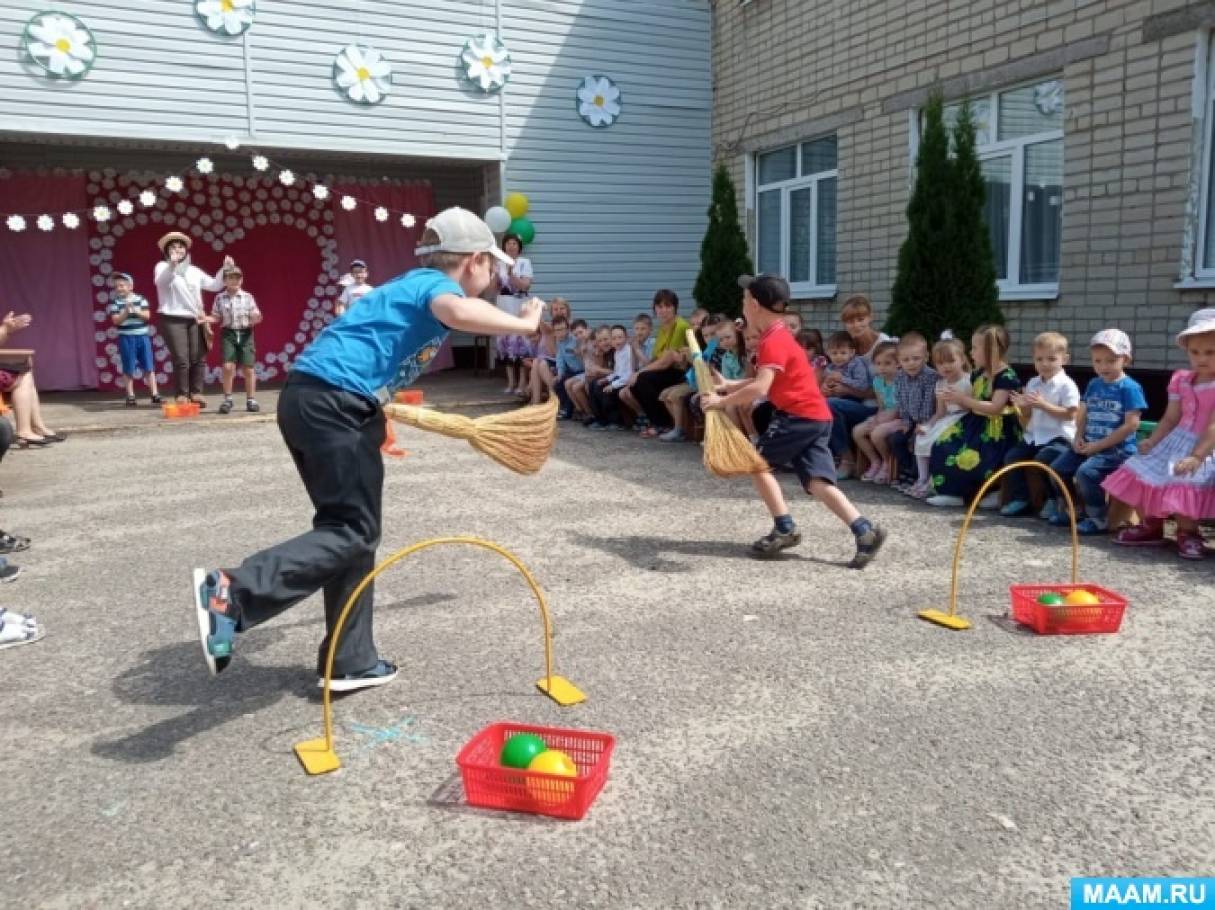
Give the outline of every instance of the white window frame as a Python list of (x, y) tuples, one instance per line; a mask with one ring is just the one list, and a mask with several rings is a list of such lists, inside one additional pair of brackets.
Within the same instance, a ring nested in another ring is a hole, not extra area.
[[(757, 265), (761, 261), (760, 240), (760, 193), (780, 190), (781, 194), (781, 230), (780, 275), (790, 276), (791, 228), (791, 194), (800, 190), (811, 189), (810, 226), (809, 248), (811, 252), (810, 281), (790, 283), (790, 289), (794, 299), (831, 298), (838, 293), (837, 283), (821, 284), (817, 282), (818, 263), (817, 256), (819, 197), (818, 183), (826, 179), (836, 179), (836, 219), (838, 239), (838, 202), (839, 198), (838, 141), (837, 136), (837, 167), (827, 171), (817, 172), (812, 175), (801, 175), (802, 161), (802, 146), (819, 139), (831, 138), (835, 133), (821, 136), (812, 136), (798, 142), (767, 149), (752, 156), (755, 185), (752, 198), (755, 215), (755, 260)], [(793, 147), (799, 176), (782, 181), (760, 183), (759, 157)], [(837, 242), (836, 251), (836, 275), (839, 267)]]
[[(987, 104), (987, 115), (986, 133), (991, 141), (977, 146), (976, 151), (980, 162), (1011, 155), (1012, 173), (1010, 187), (1010, 206), (1008, 254), (1005, 270), (1007, 277), (997, 281), (1000, 299), (1007, 301), (1056, 299), (1059, 295), (1059, 282), (1020, 284), (1023, 213), (1025, 189), (1025, 158), (1027, 146), (1064, 139), (1064, 130), (1048, 131), (1008, 140), (994, 141), (998, 134), (999, 96), (1004, 93), (1050, 81), (1051, 77), (1047, 76), (1028, 82), (1002, 87), (989, 93), (973, 96), (968, 99), (973, 105), (975, 101), (985, 100)], [(961, 104), (963, 99), (947, 103), (949, 107)], [(1056, 79), (1062, 81), (1062, 73)]]
[(1198, 220), (1192, 260), (1192, 280), (1181, 285), (1215, 286), (1215, 263), (1204, 263), (1208, 229), (1209, 204), (1208, 199), (1213, 177), (1212, 128), (1215, 124), (1215, 64), (1215, 43), (1209, 30), (1200, 34), (1200, 53), (1196, 54), (1195, 90), (1197, 95), (1193, 100), (1195, 117), (1201, 122), (1200, 140), (1202, 144), (1200, 184), (1198, 200)]

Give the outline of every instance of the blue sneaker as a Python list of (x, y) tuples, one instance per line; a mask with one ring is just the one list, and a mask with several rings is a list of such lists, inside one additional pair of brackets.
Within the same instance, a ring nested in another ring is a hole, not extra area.
[(1031, 507), (1029, 502), (1022, 500), (1013, 500), (1004, 505), (1000, 510), (1000, 514), (1005, 517), (1017, 517), (1022, 515), (1029, 511)]
[[(1047, 520), (1050, 525), (1056, 527), (1070, 527), (1071, 522), (1069, 516), (1066, 511), (1061, 511), (1057, 510), (1051, 514)], [(1078, 515), (1078, 520), (1082, 517)]]
[(226, 575), (218, 570), (209, 572), (198, 567), (193, 574), (193, 595), (199, 634), (204, 657), (211, 675), (216, 676), (225, 669), (231, 660), (236, 629), (236, 620), (230, 616), (229, 581)]
[[(340, 676), (336, 676), (331, 680), (330, 687), (331, 692), (342, 693), (356, 691), (362, 689), (383, 686), (395, 679), (398, 673), (398, 667), (389, 661), (380, 659), (374, 667), (361, 673)], [(324, 676), (318, 678), (318, 688), (324, 688)]]
[(1077, 533), (1082, 536), (1090, 536), (1103, 535), (1108, 533), (1108, 521), (1104, 519), (1097, 519), (1090, 517), (1085, 517), (1077, 523)]
[(1050, 521), (1059, 511), (1057, 503), (1054, 499), (1048, 499), (1041, 510), (1038, 514), (1039, 518), (1045, 521)]

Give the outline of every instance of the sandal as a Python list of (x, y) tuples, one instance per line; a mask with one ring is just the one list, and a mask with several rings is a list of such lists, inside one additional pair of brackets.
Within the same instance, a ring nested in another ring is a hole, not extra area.
[(652, 426), (647, 427), (639, 433), (640, 438), (652, 439), (658, 437), (661, 431), (657, 428)]
[(44, 637), (45, 631), (36, 625), (31, 627), (23, 623), (11, 622), (0, 622), (0, 649), (8, 648), (33, 643)]
[(65, 435), (57, 432), (52, 432), (43, 434), (42, 438), (46, 441), (52, 443), (57, 443), (65, 441), (66, 437)]
[(29, 538), (13, 535), (0, 531), (0, 555), (20, 552), (29, 549), (31, 542)]
[(1207, 553), (1203, 538), (1199, 535), (1191, 532), (1184, 532), (1177, 535), (1177, 541), (1178, 555), (1182, 558), (1190, 560), (1201, 560), (1206, 558)]
[(40, 438), (36, 439), (18, 436), (16, 439), (16, 444), (19, 449), (41, 448), (49, 446), (52, 444), (50, 440), (45, 438)]

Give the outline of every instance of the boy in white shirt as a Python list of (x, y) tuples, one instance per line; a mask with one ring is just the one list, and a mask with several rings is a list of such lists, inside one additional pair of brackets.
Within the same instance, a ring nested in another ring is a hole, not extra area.
[(611, 329), (611, 342), (613, 350), (613, 369), (608, 375), (590, 384), (590, 403), (595, 420), (588, 426), (593, 430), (612, 429), (623, 429), (619, 398), (620, 390), (627, 386), (635, 372), (633, 353), (627, 331), (623, 325), (614, 325)]
[(343, 290), (335, 307), (335, 317), (340, 317), (362, 297), (375, 288), (368, 283), (369, 273), (367, 265), (362, 259), (353, 259), (349, 267), (349, 278), (343, 280), (346, 285)]
[[(1063, 370), (1069, 359), (1067, 338), (1059, 333), (1045, 332), (1034, 339), (1034, 362), (1039, 374), (1028, 382), (1023, 393), (1012, 393), (1012, 402), (1018, 409), (1024, 432), (1023, 440), (1007, 452), (1004, 464), (1033, 460), (1049, 465), (1062, 454), (1071, 450), (1076, 434), (1076, 414), (1080, 399), (1079, 387)], [(1009, 501), (1001, 510), (1002, 515), (1010, 517), (1022, 515), (1031, 510), (1030, 498), (1024, 470), (1008, 474), (1009, 486)], [(1049, 511), (1053, 505), (1052, 500), (1043, 511)]]
[(252, 294), (242, 289), (243, 273), (235, 264), (225, 268), (223, 274), (224, 292), (216, 296), (209, 321), (220, 326), (222, 331), (223, 367), (222, 381), (224, 398), (219, 408), (219, 414), (229, 414), (233, 407), (232, 396), (236, 367), (240, 365), (244, 378), (246, 397), (246, 410), (252, 414), (261, 410), (255, 398), (256, 369), (255, 326), (261, 322), (263, 317)]

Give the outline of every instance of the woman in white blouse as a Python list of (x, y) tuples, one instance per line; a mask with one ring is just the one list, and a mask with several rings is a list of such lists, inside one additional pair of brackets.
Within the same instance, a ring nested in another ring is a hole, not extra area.
[(158, 324), (170, 352), (175, 380), (177, 402), (195, 401), (205, 408), (206, 402), (201, 398), (205, 373), (205, 359), (210, 346), (210, 329), (201, 290), (217, 292), (224, 290), (223, 270), (234, 265), (232, 258), (227, 256), (216, 275), (211, 276), (191, 264), (188, 251), (192, 240), (181, 232), (170, 232), (159, 239), (158, 244), (165, 259), (155, 266), (154, 278), (158, 294)]
[[(502, 239), (502, 248), (516, 263), (508, 269), (503, 263), (497, 263), (497, 280), (499, 288), (497, 306), (511, 315), (518, 316), (523, 303), (529, 298), (534, 275), (530, 260), (521, 256), (524, 245), (522, 239), (517, 234), (507, 233)], [(499, 336), (497, 340), (497, 357), (505, 363), (507, 382), (505, 393), (523, 397), (530, 396), (528, 371), (523, 360), (534, 355), (525, 336)]]

